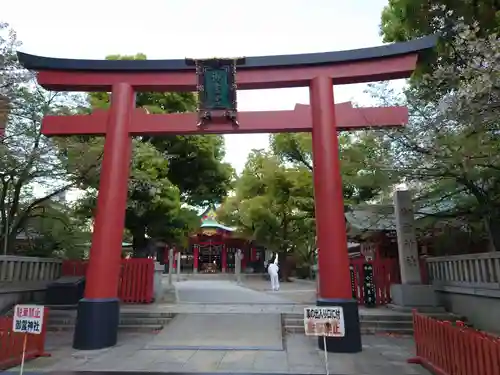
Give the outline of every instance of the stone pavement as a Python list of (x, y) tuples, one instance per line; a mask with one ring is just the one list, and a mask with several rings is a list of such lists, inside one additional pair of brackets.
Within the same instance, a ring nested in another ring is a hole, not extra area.
[[(75, 371), (132, 371), (165, 372), (274, 373), (307, 374), (325, 374), (324, 353), (318, 349), (317, 339), (298, 334), (283, 335), (279, 321), (281, 313), (302, 313), (305, 304), (285, 297), (293, 292), (269, 293), (240, 286), (231, 281), (217, 280), (195, 280), (175, 283), (180, 304), (161, 304), (146, 306), (123, 306), (122, 310), (135, 311), (175, 312), (179, 314), (160, 333), (120, 333), (118, 344), (114, 347), (95, 351), (79, 351), (71, 348), (72, 332), (48, 332), (46, 350), (53, 355), (49, 358), (38, 358), (26, 364), (26, 372)], [(411, 338), (380, 336), (363, 336), (363, 352), (356, 354), (329, 354), (329, 370), (332, 375), (420, 375), (429, 374), (419, 366), (406, 364), (406, 360), (413, 355), (413, 343)], [(384, 309), (359, 310), (368, 314), (384, 313)]]
[(181, 350), (185, 349), (194, 350), (258, 350), (279, 351), (283, 350), (281, 314), (231, 314), (223, 313), (209, 314), (179, 314), (144, 348), (152, 350)]
[(277, 295), (264, 293), (240, 286), (233, 281), (225, 280), (188, 280), (174, 283), (177, 295), (177, 301), (180, 303), (231, 303), (236, 304), (240, 303), (249, 304), (269, 304), (290, 303), (290, 301)]
[[(285, 337), (284, 351), (248, 350), (148, 350), (144, 348), (155, 339), (155, 335), (148, 333), (122, 333), (116, 347), (95, 351), (78, 351), (71, 348), (71, 333), (59, 332), (48, 336), (48, 350), (53, 357), (36, 359), (26, 363), (25, 371), (30, 372), (70, 371), (136, 371), (159, 372), (209, 372), (232, 373), (279, 373), (302, 374), (325, 374), (323, 352), (317, 349), (317, 339), (293, 334)], [(329, 365), (330, 375), (431, 375), (419, 366), (406, 364), (406, 359), (413, 355), (412, 339), (380, 336), (363, 336), (363, 352), (356, 354), (329, 353)], [(228, 327), (229, 333), (233, 332), (234, 327)], [(19, 368), (14, 368), (9, 371), (16, 372)]]
[(280, 291), (274, 292), (271, 289), (270, 282), (261, 278), (253, 277), (249, 278), (243, 279), (243, 286), (244, 286), (253, 290), (262, 292), (283, 298), (295, 303), (310, 304), (315, 304), (317, 299), (316, 290), (316, 282), (308, 280), (292, 279), (291, 282), (280, 282)]

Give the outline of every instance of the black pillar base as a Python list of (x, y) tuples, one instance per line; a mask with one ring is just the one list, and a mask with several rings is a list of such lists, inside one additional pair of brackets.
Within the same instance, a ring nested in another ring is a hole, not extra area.
[[(345, 336), (343, 337), (326, 337), (326, 343), (327, 351), (337, 353), (356, 353), (362, 351), (361, 333), (358, 308), (358, 304), (356, 300), (332, 299), (317, 299), (317, 306), (331, 307), (334, 306), (342, 307), (344, 316)], [(320, 349), (324, 351), (324, 340), (323, 336), (318, 336), (318, 344)]]
[(95, 350), (110, 347), (116, 345), (117, 341), (117, 337), (120, 315), (119, 299), (115, 298), (105, 299), (84, 299), (79, 300), (76, 323), (73, 340), (73, 348), (81, 350)]

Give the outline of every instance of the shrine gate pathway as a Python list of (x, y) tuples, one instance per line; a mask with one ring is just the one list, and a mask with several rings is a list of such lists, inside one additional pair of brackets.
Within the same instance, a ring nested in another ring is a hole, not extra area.
[[(115, 347), (93, 351), (80, 351), (71, 348), (72, 332), (49, 333), (47, 340), (47, 349), (53, 357), (36, 359), (27, 363), (25, 368), (26, 374), (65, 371), (90, 371), (99, 372), (106, 371), (129, 372), (193, 373), (324, 374), (323, 352), (318, 349), (316, 340), (300, 334), (282, 334), (279, 312), (290, 309), (293, 303), (286, 298), (287, 293), (275, 293), (253, 290), (228, 281), (193, 280), (176, 283), (180, 303), (176, 305), (157, 305), (155, 309), (168, 310), (177, 306), (181, 308), (177, 316), (160, 332), (120, 332), (118, 343)], [(374, 336), (363, 336), (363, 352), (356, 354), (329, 353), (329, 367), (331, 375), (430, 375), (419, 366), (406, 364), (406, 359), (413, 356), (413, 339), (404, 337)], [(253, 302), (242, 303), (244, 298), (251, 298)], [(15, 368), (10, 370), (13, 374), (19, 369)], [(304, 307), (295, 303), (298, 310)]]
[(236, 284), (235, 282), (227, 280), (188, 280), (174, 283), (177, 296), (177, 301), (181, 303), (201, 303), (206, 304), (210, 303), (217, 304), (289, 304), (290, 300), (283, 298), (279, 292), (275, 293), (265, 293), (247, 288)]

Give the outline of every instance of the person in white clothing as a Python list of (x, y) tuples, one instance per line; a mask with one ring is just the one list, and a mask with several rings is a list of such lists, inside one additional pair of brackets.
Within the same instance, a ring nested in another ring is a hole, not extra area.
[(278, 263), (273, 262), (269, 264), (268, 268), (268, 272), (270, 276), (271, 286), (272, 290), (274, 291), (278, 291), (280, 286), (279, 283), (279, 278), (278, 274), (279, 268), (277, 264)]

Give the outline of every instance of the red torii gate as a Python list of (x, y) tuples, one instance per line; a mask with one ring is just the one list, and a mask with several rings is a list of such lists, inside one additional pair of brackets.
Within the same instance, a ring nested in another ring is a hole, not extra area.
[[(173, 134), (177, 135), (210, 134), (223, 134), (301, 132), (312, 132), (311, 110), (309, 105), (297, 104), (294, 110), (270, 111), (260, 111), (238, 112), (239, 127), (234, 128), (232, 124), (225, 123), (204, 129), (197, 126), (197, 114), (191, 113), (157, 114), (151, 115), (141, 108), (137, 108), (133, 111), (129, 129), (130, 135), (158, 135)], [(402, 126), (408, 122), (408, 111), (406, 107), (353, 107), (351, 102), (335, 104), (335, 115), (338, 130), (359, 130), (373, 127), (396, 126)], [(42, 133), (47, 136), (90, 135), (106, 135), (108, 119), (110, 114), (110, 110), (95, 110), (91, 115), (56, 116), (46, 116), (42, 123)]]
[[(93, 238), (84, 299), (79, 304), (73, 346), (78, 349), (98, 349), (116, 344), (119, 319), (118, 283), (120, 268), (120, 254), (127, 194), (127, 183), (131, 153), (131, 136), (142, 134), (190, 134), (312, 131), (317, 241), (319, 249), (319, 264), (320, 274), (318, 306), (337, 306), (343, 313), (343, 336), (327, 338), (327, 350), (337, 352), (358, 352), (362, 349), (357, 302), (352, 299), (339, 159), (337, 131), (379, 126), (397, 126), (406, 123), (407, 113), (405, 108), (353, 108), (348, 104), (334, 105), (333, 85), (375, 81), (408, 77), (414, 70), (421, 52), (434, 47), (436, 40), (433, 36), (408, 42), (348, 51), (292, 55), (251, 57), (245, 59), (245, 64), (238, 67), (237, 81), (238, 89), (257, 89), (299, 87), (310, 87), (310, 106), (297, 106), (293, 111), (245, 112), (238, 114), (238, 128), (231, 123), (215, 124), (200, 128), (195, 114), (150, 115), (135, 106), (135, 91), (195, 91), (197, 87), (195, 67), (188, 65), (185, 60), (79, 60), (48, 58), (19, 53), (19, 60), (27, 68), (38, 72), (38, 81), (45, 89), (60, 91), (103, 91), (112, 93), (110, 109), (84, 116), (58, 117), (48, 116), (43, 122), (43, 133), (49, 135), (100, 134), (106, 136)], [(322, 338), (318, 343), (323, 347)]]

